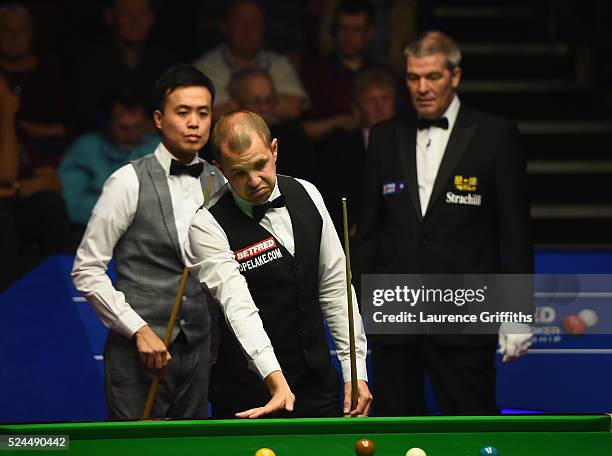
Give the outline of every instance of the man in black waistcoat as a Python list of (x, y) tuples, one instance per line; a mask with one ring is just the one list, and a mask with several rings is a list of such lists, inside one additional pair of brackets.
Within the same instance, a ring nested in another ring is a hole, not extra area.
[[(362, 274), (530, 274), (533, 268), (532, 246), (530, 239), (526, 168), (516, 125), (511, 121), (475, 110), (461, 103), (455, 93), (461, 79), (460, 50), (451, 38), (439, 32), (429, 32), (406, 48), (406, 82), (416, 114), (401, 116), (373, 127), (370, 136), (354, 254), (355, 278)], [(496, 335), (396, 335), (377, 337), (372, 346), (373, 372), (377, 399), (376, 415), (425, 414), (424, 379), (427, 371), (442, 412), (454, 414), (497, 414), (495, 353), (497, 342)], [(522, 327), (523, 334), (508, 334), (502, 327), (499, 339), (505, 362), (526, 353), (532, 336)]]
[[(209, 210), (201, 208), (192, 221), (186, 250), (192, 273), (218, 299), (225, 318), (219, 318), (219, 344), (217, 361), (213, 369), (209, 397), (215, 418), (254, 418), (264, 415), (307, 417), (330, 417), (344, 415), (367, 416), (371, 400), (365, 367), (366, 341), (360, 316), (355, 304), (353, 315), (355, 325), (359, 400), (355, 409), (350, 409), (350, 369), (347, 300), (344, 266), (345, 258), (336, 232), (319, 192), (308, 182), (276, 174), (277, 140), (272, 140), (269, 129), (261, 117), (247, 110), (222, 117), (214, 129), (212, 146), (216, 164), (228, 180), (228, 186)], [(332, 366), (325, 331), (324, 318), (334, 339), (344, 378), (345, 404), (341, 408), (339, 375)]]

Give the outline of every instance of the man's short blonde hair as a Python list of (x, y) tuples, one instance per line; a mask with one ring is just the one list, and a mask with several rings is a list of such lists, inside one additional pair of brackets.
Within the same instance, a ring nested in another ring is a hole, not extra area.
[(256, 132), (266, 146), (270, 147), (272, 140), (270, 131), (265, 121), (258, 115), (250, 111), (242, 110), (221, 117), (213, 129), (211, 142), (212, 154), (216, 160), (220, 160), (222, 146), (226, 147), (233, 153), (240, 154), (247, 150), (251, 146), (252, 142), (250, 136), (250, 132)]

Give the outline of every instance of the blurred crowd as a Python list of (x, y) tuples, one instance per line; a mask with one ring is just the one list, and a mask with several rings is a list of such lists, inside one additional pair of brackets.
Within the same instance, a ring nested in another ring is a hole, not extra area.
[[(166, 68), (179, 61), (192, 63), (212, 79), (217, 90), (213, 118), (245, 108), (264, 117), (281, 146), (277, 166), (278, 172), (311, 181), (319, 187), (339, 230), (341, 222), (340, 197), (348, 197), (350, 211), (359, 205), (359, 180), (370, 126), (393, 117), (397, 111), (408, 109), (403, 81), (403, 47), (426, 25), (416, 0), (300, 0), (275, 1), (238, 0), (229, 2), (128, 0), (111, 0), (104, 2), (0, 2), (0, 245), (3, 255), (0, 277), (0, 291), (47, 255), (71, 252), (76, 246), (107, 177), (127, 162), (152, 152), (160, 140), (151, 121), (151, 94), (153, 83)], [(207, 149), (201, 155), (210, 159)]]

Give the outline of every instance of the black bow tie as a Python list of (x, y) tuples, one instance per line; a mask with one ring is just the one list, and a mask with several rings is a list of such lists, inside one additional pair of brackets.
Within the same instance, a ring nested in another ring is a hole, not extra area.
[(191, 165), (186, 165), (182, 162), (177, 160), (172, 160), (170, 168), (170, 175), (179, 175), (186, 174), (190, 175), (195, 178), (198, 178), (201, 174), (203, 170), (203, 162), (199, 162), (195, 164)]
[(421, 130), (426, 129), (432, 127), (437, 127), (446, 130), (449, 126), (448, 119), (445, 117), (437, 119), (429, 119), (417, 118), (417, 129)]
[(255, 221), (259, 223), (261, 221), (268, 209), (273, 208), (279, 208), (285, 206), (285, 195), (280, 195), (280, 196), (271, 201), (269, 201), (261, 205), (255, 206), (252, 207), (252, 216)]

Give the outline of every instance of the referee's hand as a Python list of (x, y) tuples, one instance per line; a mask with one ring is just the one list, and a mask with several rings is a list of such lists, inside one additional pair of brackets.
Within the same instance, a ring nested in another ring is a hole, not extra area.
[(134, 337), (141, 362), (151, 369), (162, 369), (169, 363), (172, 357), (171, 356), (162, 340), (154, 333), (148, 325), (145, 325), (134, 334)]
[(292, 412), (294, 407), (295, 397), (290, 388), (282, 372), (283, 371), (274, 371), (267, 376), (264, 381), (269, 390), (272, 397), (265, 406), (251, 409), (234, 414), (238, 418), (258, 418), (271, 413), (282, 411)]

